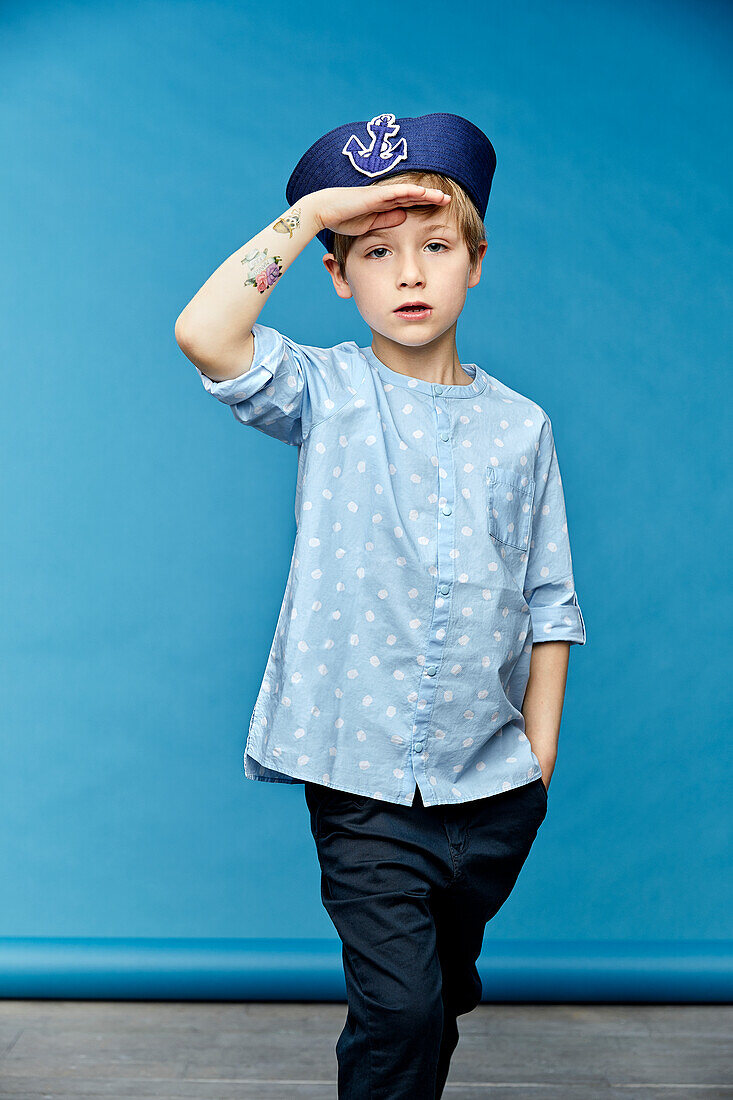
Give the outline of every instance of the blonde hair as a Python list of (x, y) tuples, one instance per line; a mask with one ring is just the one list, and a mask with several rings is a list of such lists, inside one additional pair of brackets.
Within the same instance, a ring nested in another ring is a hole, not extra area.
[[(376, 186), (390, 184), (397, 181), (406, 182), (413, 182), (425, 187), (438, 188), (451, 196), (451, 201), (447, 206), (437, 207), (435, 203), (416, 204), (405, 209), (425, 213), (443, 210), (450, 213), (467, 248), (472, 270), (479, 260), (479, 246), (486, 241), (486, 230), (477, 208), (464, 189), (453, 179), (435, 171), (413, 169), (391, 174), (382, 180), (376, 180), (367, 186)], [(346, 259), (357, 237), (335, 233), (332, 252), (338, 264), (342, 278), (345, 278)]]

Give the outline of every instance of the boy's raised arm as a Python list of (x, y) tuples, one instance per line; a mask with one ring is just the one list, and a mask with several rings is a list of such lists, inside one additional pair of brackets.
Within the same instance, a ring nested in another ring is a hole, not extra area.
[(316, 215), (314, 193), (303, 198), (231, 255), (217, 268), (180, 314), (175, 325), (175, 338), (180, 348), (197, 367), (215, 382), (239, 376), (251, 367), (254, 349), (253, 327), (269, 295), (268, 291), (307, 245), (323, 227)]
[(407, 218), (401, 208), (418, 204), (446, 205), (451, 198), (438, 189), (409, 183), (385, 184), (378, 187), (366, 186), (326, 188), (307, 194), (228, 258), (217, 268), (180, 314), (175, 325), (175, 338), (180, 348), (200, 371), (216, 382), (236, 378), (251, 369), (254, 350), (252, 325), (256, 322), (273, 286), (310, 241), (325, 227), (355, 237), (370, 230), (398, 225)]

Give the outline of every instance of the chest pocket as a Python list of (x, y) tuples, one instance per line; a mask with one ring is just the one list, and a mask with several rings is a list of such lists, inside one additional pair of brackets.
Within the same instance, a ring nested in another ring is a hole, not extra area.
[(529, 548), (532, 520), (532, 510), (535, 487), (535, 480), (526, 475), (522, 475), (515, 470), (489, 465), (485, 471), (486, 504), (489, 530), (490, 535), (500, 543), (527, 552)]

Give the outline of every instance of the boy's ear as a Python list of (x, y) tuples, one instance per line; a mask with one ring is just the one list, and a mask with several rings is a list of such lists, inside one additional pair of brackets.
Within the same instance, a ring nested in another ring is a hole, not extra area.
[(467, 286), (470, 288), (478, 285), (481, 277), (481, 272), (482, 262), (488, 247), (488, 243), (485, 241), (479, 245), (477, 263), (471, 270)]
[(323, 262), (330, 274), (333, 281), (334, 287), (338, 296), (345, 299), (352, 298), (352, 293), (348, 281), (342, 277), (339, 265), (335, 257), (332, 253), (326, 253), (323, 257)]

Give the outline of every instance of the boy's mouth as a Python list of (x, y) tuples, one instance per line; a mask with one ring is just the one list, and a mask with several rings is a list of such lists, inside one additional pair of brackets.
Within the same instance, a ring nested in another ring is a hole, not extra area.
[(405, 318), (414, 319), (422, 319), (427, 317), (432, 313), (432, 308), (423, 302), (416, 302), (414, 303), (407, 303), (394, 311), (395, 315)]

